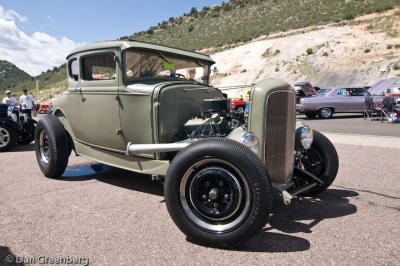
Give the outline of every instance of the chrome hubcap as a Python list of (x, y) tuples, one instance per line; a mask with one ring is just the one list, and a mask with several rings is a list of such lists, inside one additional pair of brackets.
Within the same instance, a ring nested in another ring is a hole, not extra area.
[(0, 127), (0, 147), (4, 147), (9, 143), (10, 139), (10, 133), (4, 128)]
[(329, 108), (325, 108), (321, 110), (321, 115), (322, 113), (323, 117), (329, 117), (331, 113), (331, 110)]

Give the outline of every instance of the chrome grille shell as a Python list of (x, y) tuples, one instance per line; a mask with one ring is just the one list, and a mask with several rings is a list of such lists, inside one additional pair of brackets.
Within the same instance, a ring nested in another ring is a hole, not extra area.
[(273, 182), (279, 185), (285, 185), (292, 177), (294, 161), (295, 137), (295, 94), (291, 91), (285, 91), (275, 91), (269, 94), (266, 100), (265, 119), (265, 138), (263, 150), (264, 152), (264, 162)]
[(268, 79), (254, 85), (252, 89), (250, 97), (251, 102), (249, 111), (248, 126), (248, 131), (252, 132), (258, 137), (260, 146), (258, 155), (264, 164), (270, 175), (271, 181), (277, 185), (285, 186), (292, 177), (294, 162), (296, 113), (295, 92), (294, 88), (284, 81), (276, 79)]

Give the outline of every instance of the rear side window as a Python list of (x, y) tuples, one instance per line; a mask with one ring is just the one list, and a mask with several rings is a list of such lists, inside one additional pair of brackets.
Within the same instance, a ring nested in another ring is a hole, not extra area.
[(116, 63), (114, 59), (114, 53), (105, 53), (103, 54), (98, 54), (84, 57), (82, 61), (83, 79), (88, 81), (97, 80), (111, 80), (115, 79), (116, 75)]
[(351, 89), (350, 94), (353, 96), (364, 96), (364, 90), (365, 92), (364, 88), (354, 88), (356, 89)]
[(78, 65), (78, 61), (75, 57), (75, 59), (72, 59), (69, 64), (69, 68), (70, 78), (76, 81), (78, 81), (79, 77), (79, 70)]

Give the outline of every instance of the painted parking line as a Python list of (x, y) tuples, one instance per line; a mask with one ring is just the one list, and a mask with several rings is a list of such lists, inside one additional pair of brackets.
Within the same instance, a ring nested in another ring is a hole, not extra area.
[(378, 147), (393, 148), (400, 149), (400, 137), (384, 136), (370, 135), (350, 134), (334, 133), (324, 132), (323, 134), (335, 144), (345, 144), (365, 146)]

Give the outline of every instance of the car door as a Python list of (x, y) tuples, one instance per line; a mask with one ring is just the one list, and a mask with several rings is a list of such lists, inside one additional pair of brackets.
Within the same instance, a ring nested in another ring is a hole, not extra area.
[(341, 112), (346, 111), (347, 98), (346, 94), (346, 90), (342, 88), (338, 89), (335, 89), (335, 92), (332, 93), (332, 96), (326, 98), (329, 99), (330, 99), (331, 105), (330, 103), (330, 107), (333, 107), (335, 110), (335, 112)]
[(121, 128), (119, 116), (118, 90), (119, 82), (119, 67), (116, 62), (119, 55), (118, 50), (112, 49), (104, 49), (106, 50), (98, 51), (81, 56), (82, 78), (79, 90), (81, 97), (80, 105), (82, 134), (80, 140), (88, 145), (111, 150), (125, 151), (125, 143), (121, 135)]
[(348, 102), (348, 110), (352, 112), (359, 112), (364, 110), (364, 104), (365, 98), (364, 94), (367, 93), (365, 89), (363, 88), (353, 88), (349, 89), (350, 96)]

